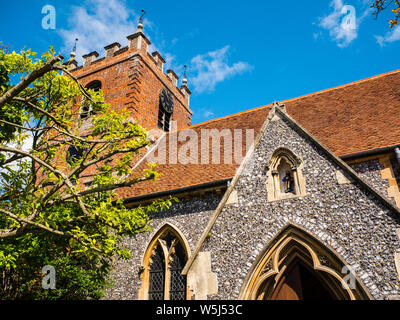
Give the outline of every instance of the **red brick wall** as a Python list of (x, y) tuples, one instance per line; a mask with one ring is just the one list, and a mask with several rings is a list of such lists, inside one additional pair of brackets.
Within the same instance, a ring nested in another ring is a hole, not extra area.
[(172, 116), (172, 120), (177, 122), (178, 129), (191, 125), (191, 113), (186, 99), (179, 89), (175, 87), (169, 77), (160, 70), (151, 56), (150, 56), (143, 50), (137, 51), (135, 47), (124, 51), (110, 58), (104, 59), (99, 59), (90, 65), (85, 67), (79, 68), (73, 71), (74, 75), (78, 77), (81, 82), (84, 86), (94, 80), (100, 80), (102, 83), (102, 88), (104, 92), (105, 101), (115, 108), (126, 107), (132, 112), (132, 116), (144, 127), (147, 129), (157, 128), (157, 122), (159, 103), (159, 95), (162, 88), (167, 88), (171, 91), (174, 101), (174, 111)]

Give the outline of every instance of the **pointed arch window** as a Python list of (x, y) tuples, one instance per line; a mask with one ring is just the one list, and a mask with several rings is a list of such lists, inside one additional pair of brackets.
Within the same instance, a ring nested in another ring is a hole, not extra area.
[(180, 242), (178, 242), (175, 248), (175, 253), (172, 261), (170, 267), (170, 279), (171, 277), (169, 292), (170, 296), (170, 300), (186, 300), (186, 276), (181, 274), (186, 262), (184, 250)]
[(185, 300), (187, 297), (187, 291), (186, 276), (182, 275), (182, 271), (188, 258), (188, 247), (186, 242), (180, 234), (168, 225), (154, 237), (146, 251), (143, 263), (143, 271), (141, 275), (142, 281), (142, 286), (139, 293), (139, 299), (158, 300)]
[[(89, 117), (91, 110), (92, 112), (90, 105), (89, 106), (86, 102), (85, 104), (85, 100), (83, 97), (81, 105), (80, 116), (79, 114), (80, 119), (85, 119)], [(84, 88), (94, 90), (92, 91), (97, 92), (100, 90), (102, 85), (100, 81), (99, 80), (95, 80), (91, 82)]]
[(305, 180), (302, 173), (303, 163), (300, 158), (296, 156), (293, 152), (285, 148), (278, 148), (273, 154), (266, 168), (268, 178), (267, 189), (268, 201), (272, 201), (302, 196), (306, 195), (306, 189)]
[(170, 127), (171, 115), (172, 114), (168, 113), (160, 107), (159, 109), (158, 120), (158, 127), (165, 131), (165, 132), (169, 132), (170, 131)]

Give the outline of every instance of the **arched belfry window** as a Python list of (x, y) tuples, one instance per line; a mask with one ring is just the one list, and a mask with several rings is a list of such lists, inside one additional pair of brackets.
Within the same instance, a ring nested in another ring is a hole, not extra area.
[(293, 152), (285, 148), (278, 148), (273, 154), (266, 168), (268, 180), (267, 189), (268, 201), (272, 201), (306, 195), (306, 190), (305, 181), (302, 173), (303, 163)]
[(183, 236), (174, 228), (171, 225), (167, 224), (158, 232), (151, 242), (144, 256), (142, 271), (140, 276), (142, 279), (142, 286), (139, 293), (139, 299), (158, 300), (183, 300), (187, 299), (187, 293), (186, 276), (182, 275), (182, 271), (187, 261), (189, 252), (189, 248)]
[[(82, 99), (80, 114), (80, 119), (86, 119), (89, 115), (91, 111), (92, 111), (90, 106), (86, 103), (85, 104), (85, 99)], [(85, 88), (93, 90), (95, 92), (99, 91), (101, 88), (101, 83), (99, 80), (95, 80), (87, 84)]]

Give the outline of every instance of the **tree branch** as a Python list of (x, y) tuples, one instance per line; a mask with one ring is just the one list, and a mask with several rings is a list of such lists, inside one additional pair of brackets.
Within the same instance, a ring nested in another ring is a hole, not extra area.
[(33, 82), (44, 75), (48, 72), (54, 69), (54, 65), (59, 62), (64, 58), (60, 55), (56, 56), (44, 64), (38, 69), (34, 70), (30, 73), (16, 85), (7, 91), (0, 99), (0, 107), (4, 106), (6, 103), (10, 102), (12, 98), (16, 96), (25, 89)]

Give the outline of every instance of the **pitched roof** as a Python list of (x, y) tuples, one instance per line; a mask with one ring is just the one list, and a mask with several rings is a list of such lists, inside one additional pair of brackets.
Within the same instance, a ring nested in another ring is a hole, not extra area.
[[(171, 132), (166, 136), (167, 152), (167, 160), (165, 164), (157, 164), (156, 171), (162, 174), (159, 180), (155, 183), (151, 181), (147, 181), (136, 184), (128, 188), (122, 188), (117, 191), (120, 198), (126, 198), (180, 188), (201, 184), (233, 177), (239, 164), (232, 160), (232, 164), (225, 164), (223, 160), (224, 154), (221, 150), (221, 164), (212, 164), (212, 143), (210, 139), (209, 158), (209, 164), (201, 164), (201, 142), (199, 137), (198, 146), (198, 164), (170, 164), (169, 153), (169, 138), (171, 134), (175, 134), (178, 132)], [(188, 129), (193, 129), (200, 138), (202, 129), (216, 129), (220, 130), (227, 129), (231, 130), (232, 134), (234, 129), (254, 129), (254, 137), (258, 133), (269, 112), (269, 107), (265, 107), (247, 111), (231, 116), (209, 121), (189, 127)], [(245, 139), (245, 132), (243, 132), (242, 147), (242, 155), (244, 156), (246, 152)], [(138, 171), (142, 170), (147, 167), (144, 160), (138, 167)], [(186, 142), (177, 142), (178, 150)], [(221, 138), (221, 149), (222, 150), (224, 140)]]
[[(386, 147), (400, 144), (400, 123), (398, 113), (400, 109), (400, 70), (395, 71), (341, 86), (325, 90), (289, 100), (280, 101), (286, 105), (287, 113), (338, 156)], [(202, 184), (233, 177), (239, 165), (238, 163), (226, 164), (203, 164), (170, 164), (158, 164), (156, 170), (163, 174), (156, 183), (149, 181), (118, 190), (119, 197), (126, 198)], [(231, 129), (254, 129), (256, 137), (269, 112), (271, 105), (267, 105), (222, 118), (212, 120), (189, 127), (197, 132), (199, 137), (201, 129)], [(144, 161), (137, 169), (144, 169), (146, 160)], [(245, 153), (245, 139), (243, 139), (243, 156)], [(223, 150), (223, 138), (219, 149)], [(201, 148), (199, 138), (199, 158)], [(186, 142), (180, 142), (178, 148), (183, 144)]]
[(288, 121), (304, 134), (305, 138), (314, 142), (327, 155), (330, 160), (336, 164), (357, 183), (368, 191), (385, 206), (398, 215), (400, 215), (400, 209), (393, 205), (388, 198), (377, 191), (365, 180), (362, 178), (349, 166), (331, 151), (321, 142), (306, 129), (299, 124), (296, 120), (278, 107), (272, 107), (270, 116), (263, 125), (257, 137), (254, 145), (235, 174), (232, 181), (220, 202), (215, 210), (201, 236), (194, 250), (190, 256), (182, 272), (184, 274), (186, 274), (194, 261), (202, 246), (205, 240), (226, 204), (238, 181), (249, 161), (261, 140), (262, 136), (267, 129), (271, 118), (276, 114)]
[(400, 70), (395, 71), (334, 88), (282, 102), (286, 104), (288, 114), (291, 116), (322, 142), (334, 153), (339, 156), (396, 145), (400, 143), (400, 122), (399, 118), (400, 104)]

